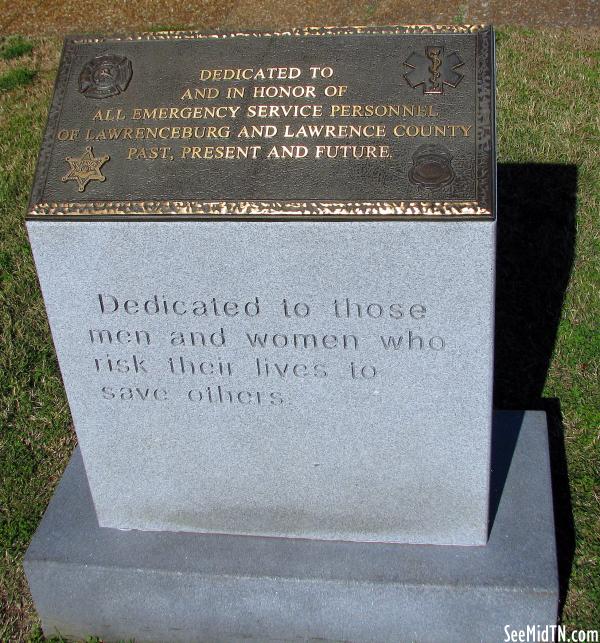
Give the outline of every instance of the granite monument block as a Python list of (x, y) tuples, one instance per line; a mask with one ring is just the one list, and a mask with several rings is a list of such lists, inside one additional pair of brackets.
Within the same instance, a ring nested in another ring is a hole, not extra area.
[(68, 39), (33, 192), (28, 229), (62, 373), (99, 523), (104, 527), (413, 543), (483, 545), (487, 539), (492, 377), (494, 265), (495, 255), (492, 38), (489, 30), (440, 33), (395, 28), (376, 30), (322, 30), (213, 38), (190, 35)]
[[(432, 640), (461, 614), (473, 613), (478, 588), (515, 560), (487, 542), (490, 535), (495, 241), (496, 227), (495, 174), (494, 39), (490, 27), (392, 26), (295, 29), (270, 33), (209, 34), (182, 32), (66, 39), (31, 197), (27, 227), (79, 446), (59, 494), (28, 555), (28, 576), (47, 630), (152, 640), (234, 640), (237, 636), (369, 640), (370, 625), (344, 616), (369, 599), (379, 564), (392, 565), (382, 596), (398, 610), (373, 630), (373, 640), (385, 640), (408, 614), (432, 607), (437, 623), (428, 639), (426, 626), (413, 628), (420, 640)], [(145, 607), (129, 607), (132, 620), (118, 610), (119, 597), (97, 601), (99, 613), (77, 601), (83, 621), (60, 609), (69, 591), (46, 593), (53, 573), (56, 587), (78, 587), (89, 599), (87, 564), (100, 571), (92, 585), (142, 583)], [(554, 614), (552, 517), (546, 502), (540, 518), (545, 574), (540, 593), (526, 591), (517, 616)], [(206, 620), (159, 626), (147, 615), (176, 600), (184, 611), (198, 601), (206, 606)], [(63, 548), (49, 543), (78, 488), (84, 494), (72, 526), (78, 537)], [(464, 605), (449, 602), (447, 584), (456, 555), (470, 561), (463, 569)], [(337, 616), (322, 614), (322, 627), (310, 627), (308, 586), (318, 588)], [(121, 544), (143, 557), (148, 574), (134, 578), (117, 550)], [(203, 552), (187, 577), (162, 550), (177, 542), (186, 561)], [(504, 520), (495, 529), (518, 541), (510, 508), (515, 494), (503, 498)], [(225, 618), (226, 606), (247, 600), (248, 592), (258, 593), (245, 618)], [(534, 440), (543, 470), (547, 458), (542, 419), (537, 418)], [(484, 609), (470, 623), (488, 633), (498, 615)], [(243, 559), (257, 546), (262, 553), (251, 571), (224, 562)], [(97, 559), (85, 561), (74, 552), (100, 542)], [(416, 577), (398, 560), (420, 560)], [(517, 602), (503, 599), (508, 616), (517, 614)], [(268, 557), (288, 561), (269, 572)], [(420, 546), (435, 545), (431, 559)], [(44, 551), (57, 565), (44, 565)], [(539, 472), (540, 489), (549, 481)], [(522, 468), (511, 479), (525, 479)]]

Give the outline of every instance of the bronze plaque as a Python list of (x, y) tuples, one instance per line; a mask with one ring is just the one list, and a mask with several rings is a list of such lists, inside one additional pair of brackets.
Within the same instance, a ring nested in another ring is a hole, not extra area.
[(310, 28), (270, 33), (207, 34), (187, 32), (167, 32), (115, 37), (73, 37), (66, 39), (31, 198), (29, 217), (115, 218), (313, 218), (321, 219), (402, 218), (447, 220), (493, 218), (495, 197), (494, 40), (491, 28), (475, 27), (388, 26), (382, 27)]

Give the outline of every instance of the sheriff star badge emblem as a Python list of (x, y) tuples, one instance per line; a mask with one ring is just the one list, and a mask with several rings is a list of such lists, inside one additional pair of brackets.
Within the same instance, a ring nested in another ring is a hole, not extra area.
[(88, 146), (80, 157), (65, 157), (70, 166), (70, 170), (66, 175), (61, 178), (63, 182), (74, 180), (78, 182), (78, 191), (83, 192), (88, 183), (95, 180), (103, 182), (107, 179), (101, 172), (101, 167), (110, 159), (109, 155), (94, 157), (92, 147)]

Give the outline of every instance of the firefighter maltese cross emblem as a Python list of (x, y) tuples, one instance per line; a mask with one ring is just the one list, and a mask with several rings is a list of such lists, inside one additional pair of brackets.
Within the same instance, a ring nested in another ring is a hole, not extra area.
[(79, 79), (79, 91), (88, 98), (101, 99), (117, 95), (125, 91), (132, 77), (132, 65), (129, 59), (117, 55), (109, 54), (98, 56), (86, 63), (81, 71)]
[(424, 94), (443, 94), (445, 85), (454, 88), (458, 85), (464, 75), (456, 70), (464, 65), (457, 52), (444, 53), (444, 47), (438, 46), (426, 46), (424, 55), (413, 51), (403, 64), (410, 69), (403, 75), (411, 88), (415, 88), (422, 85)]
[(88, 146), (80, 157), (65, 157), (70, 166), (70, 170), (66, 175), (61, 178), (63, 182), (74, 180), (78, 182), (78, 191), (82, 193), (89, 182), (95, 180), (103, 182), (107, 179), (101, 172), (101, 166), (108, 161), (110, 157), (106, 155), (99, 157), (94, 157), (92, 148)]

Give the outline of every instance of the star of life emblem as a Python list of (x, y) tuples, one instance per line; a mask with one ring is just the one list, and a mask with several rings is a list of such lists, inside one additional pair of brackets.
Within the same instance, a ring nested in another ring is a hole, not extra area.
[(424, 94), (443, 94), (445, 85), (455, 89), (464, 76), (458, 69), (464, 64), (457, 52), (445, 53), (443, 46), (426, 46), (424, 55), (413, 51), (403, 64), (410, 69), (403, 75), (411, 88), (415, 88), (422, 85)]

